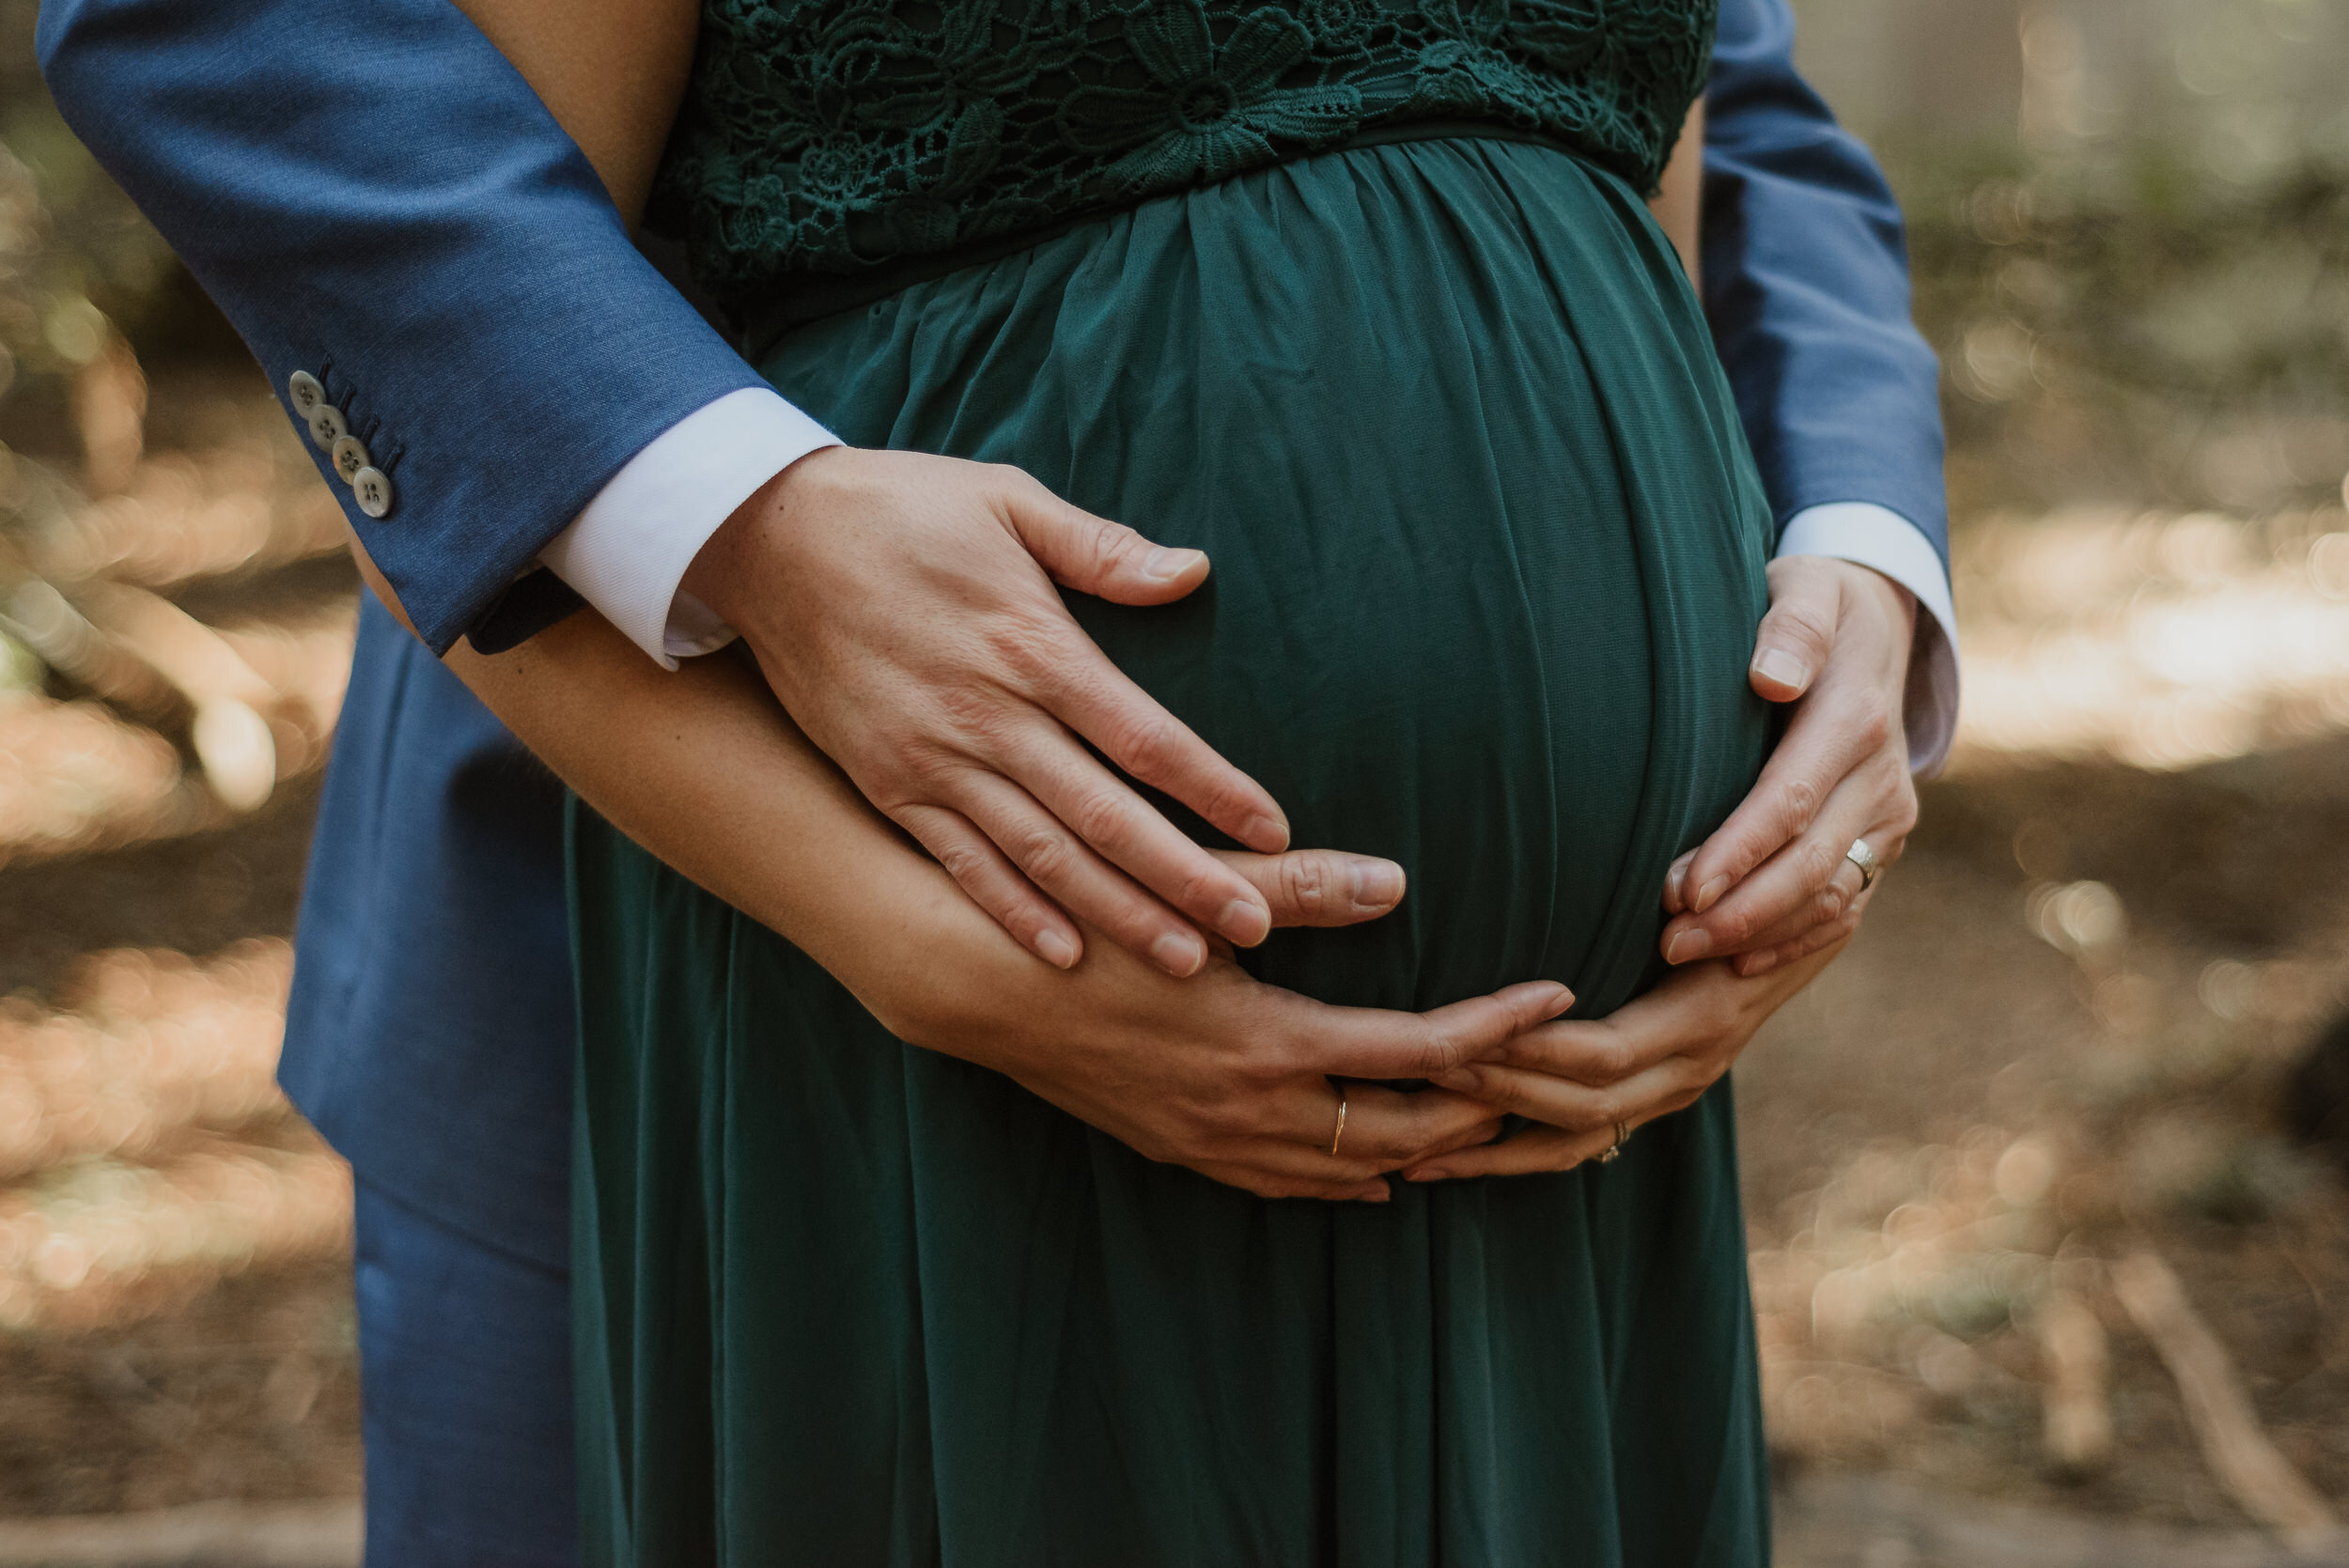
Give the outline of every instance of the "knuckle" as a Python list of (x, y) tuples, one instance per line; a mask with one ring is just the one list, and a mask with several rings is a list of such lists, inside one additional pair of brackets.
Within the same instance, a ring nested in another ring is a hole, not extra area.
[(946, 787), (957, 778), (963, 764), (949, 752), (942, 747), (920, 746), (908, 749), (899, 759), (899, 769), (931, 798), (942, 795)]
[(1213, 1144), (1246, 1136), (1256, 1129), (1256, 1103), (1252, 1096), (1229, 1093), (1213, 1094), (1191, 1105), (1186, 1119), (1193, 1134), (1203, 1142)]
[(1807, 598), (1782, 603), (1773, 610), (1767, 618), (1775, 624), (1771, 629), (1776, 635), (1816, 658), (1822, 658), (1831, 646), (1833, 639), (1833, 623), (1831, 615), (1825, 608)]
[(1719, 945), (1725, 948), (1736, 948), (1750, 940), (1760, 928), (1761, 921), (1760, 912), (1739, 905), (1735, 904), (1715, 910), (1707, 920)]
[(1464, 1063), (1465, 1051), (1460, 1042), (1446, 1028), (1423, 1018), (1419, 1022), (1413, 1055), (1416, 1077), (1432, 1078), (1453, 1071)]
[(1012, 720), (1003, 689), (984, 680), (958, 680), (942, 683), (933, 689), (930, 697), (943, 738), (922, 749), (947, 762), (955, 761), (971, 740), (998, 741), (1009, 731)]
[(1105, 570), (1112, 569), (1128, 560), (1140, 550), (1143, 542), (1138, 533), (1128, 525), (1105, 520), (1097, 520), (1092, 527), (1091, 547), (1098, 566)]
[(1297, 1076), (1299, 1050), (1292, 1043), (1276, 1039), (1267, 1039), (1241, 1048), (1232, 1064), (1233, 1075), (1241, 1082), (1259, 1087)]
[(1892, 740), (1893, 729), (1889, 710), (1881, 705), (1870, 702), (1855, 717), (1852, 738), (1861, 752), (1871, 753), (1883, 750)]
[(1112, 743), (1112, 753), (1128, 771), (1145, 779), (1163, 774), (1175, 761), (1181, 748), (1181, 736), (1175, 721), (1160, 709), (1123, 714), (1110, 737)]
[(1586, 1061), (1575, 1066), (1571, 1074), (1578, 1081), (1591, 1085), (1602, 1085), (1615, 1081), (1626, 1076), (1630, 1069), (1627, 1048), (1613, 1042), (1593, 1048)]
[(1196, 867), (1183, 874), (1175, 890), (1174, 902), (1179, 908), (1196, 910), (1211, 910), (1221, 907), (1229, 897), (1230, 890), (1226, 875), (1220, 863), (1210, 860), (1203, 866)]
[(932, 855), (956, 881), (968, 887), (983, 878), (994, 867), (991, 859), (968, 841), (957, 836), (931, 847)]
[(1845, 862), (1845, 850), (1840, 850), (1822, 841), (1811, 840), (1799, 845), (1795, 851), (1795, 868), (1801, 882), (1807, 885), (1831, 885), (1837, 872)]
[(1587, 1081), (1607, 1082), (1621, 1078), (1630, 1070), (1633, 1043), (1617, 1025), (1608, 1021), (1591, 1041), (1589, 1064), (1573, 1075)]
[(1099, 846), (1123, 843), (1127, 829), (1127, 797), (1124, 791), (1114, 786), (1097, 786), (1083, 790), (1071, 804), (1066, 818), (1067, 826), (1084, 842)]
[(1727, 986), (1722, 986), (1707, 999), (1698, 1012), (1698, 1021), (1703, 1036), (1709, 1041), (1727, 1035), (1738, 1026), (1742, 1013), (1736, 1000)]
[(988, 462), (981, 465), (987, 479), (1004, 494), (1029, 497), (1044, 492), (1043, 485), (1025, 470), (1014, 464), (1000, 462)]
[(1786, 780), (1781, 787), (1781, 814), (1789, 831), (1797, 831), (1811, 821), (1816, 814), (1823, 797), (1823, 789), (1819, 780), (1806, 773), (1798, 773)]
[(1902, 788), (1893, 807), (1891, 821), (1894, 841), (1889, 847), (1889, 856), (1896, 859), (1905, 846), (1905, 840), (1918, 823), (1920, 812), (1919, 802), (1914, 789), (1904, 776)]
[(1035, 881), (1048, 887), (1065, 881), (1075, 862), (1074, 846), (1064, 833), (1050, 827), (1039, 825), (1022, 830), (1013, 835), (1013, 842), (1004, 846), (1015, 862)]
[[(990, 615), (979, 635), (981, 645), (998, 669), (1009, 675), (1022, 689), (1041, 689), (1064, 676), (1070, 663), (1060, 626), (1045, 615), (1003, 610)], [(971, 694), (979, 700), (982, 719), (1001, 712), (1003, 705), (995, 693), (983, 689)]]
[(1526, 1102), (1523, 1083), (1516, 1073), (1482, 1073), (1473, 1097), (1482, 1104), (1505, 1113), (1520, 1113)]
[(1330, 867), (1317, 855), (1290, 856), (1283, 862), (1279, 881), (1283, 902), (1290, 910), (1306, 917), (1315, 917), (1324, 913), (1330, 888)]

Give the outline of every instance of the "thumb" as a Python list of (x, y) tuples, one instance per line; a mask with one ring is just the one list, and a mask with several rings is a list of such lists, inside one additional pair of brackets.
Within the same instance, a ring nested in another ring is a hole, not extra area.
[(1757, 694), (1771, 702), (1787, 703), (1802, 697), (1826, 664), (1834, 642), (1839, 598), (1836, 582), (1827, 574), (1793, 572), (1772, 575), (1772, 605), (1760, 626), (1749, 680)]
[(1055, 497), (1039, 486), (1013, 496), (1009, 513), (1015, 530), (1036, 561), (1061, 585), (1118, 603), (1147, 606), (1176, 600), (1193, 591), (1207, 576), (1209, 561), (1202, 551), (1158, 546), (1132, 528), (1096, 516)]

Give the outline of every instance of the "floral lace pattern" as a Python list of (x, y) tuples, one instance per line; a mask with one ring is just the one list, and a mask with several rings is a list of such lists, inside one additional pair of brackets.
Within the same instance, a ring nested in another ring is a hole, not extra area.
[(738, 309), (792, 272), (845, 273), (1035, 229), (1332, 146), (1366, 130), (1432, 118), (1482, 120), (1558, 138), (1643, 190), (1652, 188), (1708, 68), (1716, 0), (707, 0), (692, 81), (661, 178), (656, 220), (688, 234), (700, 275), (721, 301)]

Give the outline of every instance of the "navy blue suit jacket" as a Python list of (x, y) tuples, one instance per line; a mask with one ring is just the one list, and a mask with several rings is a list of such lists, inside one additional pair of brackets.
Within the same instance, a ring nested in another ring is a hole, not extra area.
[[(379, 521), (329, 484), (434, 653), (462, 635), (500, 647), (576, 601), (531, 566), (541, 548), (655, 434), (756, 376), (634, 247), (587, 162), (495, 47), (445, 0), (44, 0), (37, 44), (58, 106), (235, 323), (282, 396), (292, 370), (311, 370), (397, 487), (397, 508)], [(290, 1094), (367, 1182), (486, 1240), (558, 1266), (565, 1259), (571, 1016), (555, 799), (548, 780), (432, 656), (369, 603), (317, 832), (281, 1076)], [(1946, 555), (1936, 364), (1907, 320), (1907, 279), (1897, 210), (1874, 162), (1795, 75), (1787, 0), (1723, 0), (1710, 99), (1704, 204), (1707, 306), (1778, 518), (1829, 501), (1876, 502), (1913, 520)]]

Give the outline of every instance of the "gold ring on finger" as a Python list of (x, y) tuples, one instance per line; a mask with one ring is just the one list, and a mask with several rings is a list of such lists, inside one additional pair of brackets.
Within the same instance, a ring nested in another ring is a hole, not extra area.
[(1614, 1142), (1598, 1157), (1599, 1164), (1610, 1163), (1620, 1157), (1628, 1139), (1630, 1130), (1626, 1123), (1619, 1121), (1614, 1124)]
[(1864, 839), (1855, 840), (1844, 858), (1856, 866), (1861, 874), (1863, 894), (1871, 888), (1882, 869), (1882, 862), (1877, 855)]
[(1338, 1100), (1335, 1126), (1330, 1151), (1331, 1157), (1337, 1157), (1345, 1129), (1347, 1116), (1347, 1098), (1342, 1088), (1338, 1093)]

